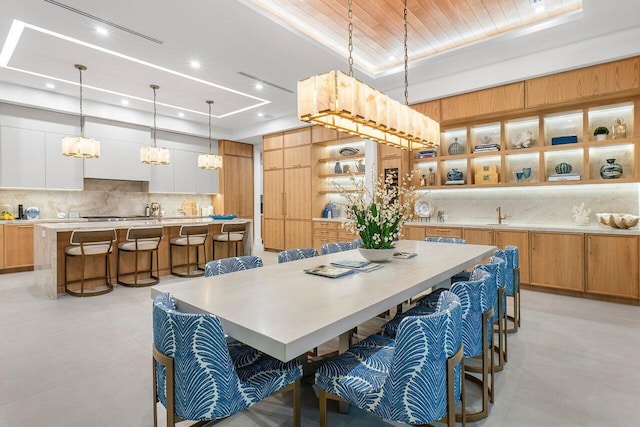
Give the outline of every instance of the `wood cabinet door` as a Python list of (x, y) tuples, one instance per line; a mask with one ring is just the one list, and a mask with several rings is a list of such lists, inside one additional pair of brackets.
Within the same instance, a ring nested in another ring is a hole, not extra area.
[(224, 214), (235, 214), (239, 216), (240, 200), (240, 192), (242, 171), (240, 169), (240, 157), (225, 155), (223, 159), (224, 187)]
[(32, 267), (34, 263), (34, 225), (15, 225), (11, 224), (4, 227), (4, 242), (5, 268), (28, 267)]
[(338, 131), (334, 129), (330, 129), (323, 126), (316, 125), (311, 128), (311, 142), (314, 143), (329, 141), (333, 141), (338, 139)]
[(283, 148), (283, 136), (282, 132), (277, 134), (263, 136), (263, 150), (265, 151)]
[(284, 239), (284, 219), (274, 219), (264, 218), (264, 228), (262, 229), (263, 245), (265, 249), (278, 250), (285, 250)]
[(4, 234), (4, 225), (0, 224), (0, 269), (4, 269), (5, 268), (4, 263), (4, 241), (5, 243)]
[(305, 145), (292, 148), (287, 148), (283, 150), (284, 152), (284, 168), (299, 167), (311, 166), (311, 145)]
[(530, 257), (531, 261), (530, 280), (531, 285), (565, 289), (579, 291), (584, 291), (584, 240), (582, 234), (557, 233), (531, 232), (530, 237)]
[(283, 147), (292, 147), (302, 145), (306, 145), (311, 143), (311, 127), (307, 127), (305, 128), (297, 129), (290, 131), (285, 132), (283, 138)]
[(403, 228), (404, 239), (408, 240), (412, 240), (423, 241), (426, 236), (426, 227), (422, 226), (410, 225), (405, 225)]
[(308, 166), (301, 168), (284, 169), (285, 216), (288, 219), (300, 219), (311, 220), (311, 170)]
[(529, 265), (529, 238), (528, 231), (523, 231), (495, 230), (494, 237), (494, 244), (503, 250), (508, 245), (512, 245), (518, 247), (520, 272), (520, 282), (526, 284), (530, 283), (530, 279), (529, 274), (530, 270)]
[(239, 175), (239, 185), (236, 191), (238, 191), (238, 216), (242, 218), (253, 218), (254, 213), (253, 208), (254, 199), (253, 196), (254, 192), (253, 191), (254, 182), (253, 177), (253, 159), (248, 157), (236, 157), (238, 166), (237, 172)]
[(270, 151), (263, 151), (263, 170), (268, 171), (266, 170), (283, 169), (283, 150), (274, 150)]
[(271, 170), (263, 172), (263, 214), (265, 219), (284, 218), (284, 170)]
[[(494, 245), (494, 232), (492, 229), (470, 228), (464, 228), (463, 233), (463, 238), (467, 244)], [(480, 262), (482, 264), (489, 262), (489, 256)]]
[(587, 271), (586, 292), (638, 299), (639, 295), (639, 265), (638, 236), (586, 235), (587, 253)]
[(308, 220), (296, 220), (286, 219), (284, 223), (285, 249), (304, 248), (312, 246), (312, 221)]

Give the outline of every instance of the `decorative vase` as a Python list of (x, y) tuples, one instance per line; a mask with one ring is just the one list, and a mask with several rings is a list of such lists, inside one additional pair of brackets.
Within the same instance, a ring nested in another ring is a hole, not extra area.
[(566, 174), (571, 173), (572, 169), (572, 167), (570, 164), (566, 163), (562, 162), (564, 163), (559, 163), (555, 168), (555, 172), (558, 174)]
[(603, 141), (607, 139), (607, 135), (605, 134), (597, 134), (596, 136), (595, 134), (596, 140), (597, 141)]
[(463, 173), (459, 170), (455, 168), (453, 168), (447, 172), (447, 180), (450, 181), (456, 181), (463, 180)]
[(337, 174), (342, 174), (343, 172), (342, 167), (339, 161), (336, 161), (336, 163), (334, 169), (334, 173)]
[(359, 247), (358, 249), (361, 255), (366, 259), (372, 262), (383, 262), (389, 259), (395, 252), (395, 248), (385, 249), (368, 249)]
[(456, 136), (453, 143), (449, 145), (448, 149), (448, 153), (451, 155), (457, 155), (464, 154), (465, 150), (465, 147), (459, 142), (457, 137)]
[(614, 159), (607, 159), (605, 164), (600, 168), (600, 176), (604, 179), (617, 179), (621, 177), (623, 173), (623, 169), (621, 165), (617, 164)]

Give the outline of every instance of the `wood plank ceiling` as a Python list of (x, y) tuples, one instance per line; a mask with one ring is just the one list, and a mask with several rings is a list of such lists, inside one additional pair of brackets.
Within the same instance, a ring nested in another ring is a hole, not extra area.
[[(582, 10), (582, 0), (543, 0), (532, 6), (532, 0), (408, 0), (408, 39), (409, 61), (414, 61), (469, 44), (481, 41), (511, 31)], [(403, 63), (403, 0), (353, 0), (353, 47), (354, 64), (375, 74), (396, 68)], [(278, 17), (300, 31), (315, 39), (344, 56), (348, 56), (348, 17), (347, 0), (250, 0), (257, 6)]]

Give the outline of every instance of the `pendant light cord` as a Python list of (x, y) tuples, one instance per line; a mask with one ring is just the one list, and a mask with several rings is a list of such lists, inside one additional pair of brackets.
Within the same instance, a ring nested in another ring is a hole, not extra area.
[(403, 0), (404, 8), (403, 14), (404, 24), (404, 89), (405, 105), (409, 105), (408, 102), (408, 36), (407, 13), (407, 0)]
[(349, 55), (348, 59), (349, 67), (349, 76), (353, 78), (353, 59), (352, 55), (353, 47), (353, 25), (352, 21), (353, 19), (352, 4), (352, 0), (348, 0), (348, 18), (349, 22), (348, 27), (348, 49)]
[(80, 137), (84, 139), (84, 126), (83, 107), (83, 85), (82, 72), (82, 68), (78, 68), (79, 72), (80, 92)]
[(157, 113), (156, 104), (156, 91), (157, 87), (152, 86), (153, 91), (154, 95), (153, 101), (154, 109), (154, 125), (153, 142), (153, 146), (156, 147), (156, 140), (157, 126), (156, 117)]
[(212, 152), (212, 148), (211, 129), (211, 106), (213, 102), (214, 101), (207, 101), (208, 105), (209, 115), (209, 119), (208, 123), (209, 129), (209, 153), (211, 156)]

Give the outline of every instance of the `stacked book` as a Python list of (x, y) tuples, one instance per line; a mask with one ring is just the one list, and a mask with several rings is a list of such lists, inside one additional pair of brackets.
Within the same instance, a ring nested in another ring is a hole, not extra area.
[(480, 144), (475, 146), (474, 153), (485, 152), (497, 151), (501, 150), (499, 144), (492, 143), (490, 144)]
[(465, 181), (463, 180), (449, 180), (445, 182), (445, 185), (460, 185), (465, 184)]
[(576, 173), (567, 173), (563, 174), (551, 174), (547, 177), (549, 182), (556, 181), (576, 181), (581, 180), (581, 178), (580, 174)]
[(435, 148), (427, 148), (429, 149), (424, 149), (417, 152), (416, 157), (417, 159), (428, 158), (437, 157), (437, 149)]
[(364, 272), (368, 272), (382, 268), (382, 264), (376, 264), (372, 262), (368, 261), (348, 260), (340, 260), (332, 263), (331, 262), (331, 266), (339, 268), (344, 268)]

